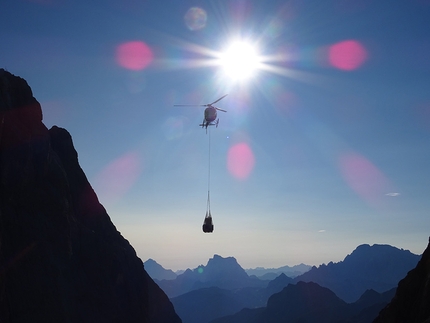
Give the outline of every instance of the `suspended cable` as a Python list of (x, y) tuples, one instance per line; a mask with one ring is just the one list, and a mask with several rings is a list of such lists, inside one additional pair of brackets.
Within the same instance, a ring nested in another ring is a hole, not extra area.
[(209, 128), (209, 133), (208, 137), (209, 142), (208, 157), (208, 197), (209, 195), (210, 188), (210, 184), (211, 166), (211, 132)]
[(206, 215), (205, 217), (203, 227), (203, 232), (208, 233), (213, 232), (213, 227), (212, 218), (210, 210), (210, 189), (211, 161), (211, 136), (210, 134), (211, 132), (209, 128), (209, 134), (208, 138), (209, 142), (208, 157), (208, 187), (207, 208)]
[(209, 214), (210, 216), (210, 184), (211, 166), (211, 132), (209, 128), (208, 142), (209, 146), (208, 153), (208, 190), (207, 209), (207, 215)]

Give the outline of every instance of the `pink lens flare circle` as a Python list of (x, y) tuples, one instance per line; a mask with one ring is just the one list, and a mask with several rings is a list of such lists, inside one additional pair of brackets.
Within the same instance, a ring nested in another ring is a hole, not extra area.
[(391, 190), (390, 186), (388, 181), (381, 171), (366, 158), (356, 153), (349, 153), (341, 156), (339, 160), (340, 171), (344, 179), (351, 189), (355, 191), (362, 199), (373, 204), (377, 202)]
[(367, 59), (368, 55), (367, 51), (363, 45), (359, 42), (354, 40), (346, 40), (348, 41), (343, 41), (330, 46), (329, 49), (329, 63), (334, 67), (346, 71), (350, 71), (355, 70), (362, 66)]
[(98, 174), (94, 180), (96, 186), (100, 187), (99, 191), (109, 200), (115, 200), (120, 198), (128, 192), (138, 178), (142, 170), (142, 160), (136, 153), (130, 152), (112, 161)]
[(206, 26), (207, 19), (207, 15), (205, 10), (201, 8), (197, 7), (191, 7), (186, 13), (184, 17), (185, 23), (189, 30), (194, 31), (202, 29)]
[(122, 67), (127, 69), (136, 71), (141, 70), (147, 67), (151, 63), (153, 59), (153, 55), (152, 51), (148, 45), (141, 41), (132, 41), (120, 44), (116, 49), (116, 60), (118, 64)]
[(231, 147), (228, 152), (227, 161), (227, 166), (228, 170), (235, 178), (243, 180), (247, 178), (250, 174), (254, 167), (255, 163), (255, 158), (253, 153), (250, 147), (245, 143), (238, 143)]

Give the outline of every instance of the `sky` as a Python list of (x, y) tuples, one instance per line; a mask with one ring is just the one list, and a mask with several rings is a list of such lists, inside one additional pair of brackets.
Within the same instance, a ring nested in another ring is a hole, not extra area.
[[(81, 166), (115, 226), (132, 245), (142, 260), (153, 259), (166, 268), (176, 270), (195, 268), (217, 254), (223, 257), (235, 257), (242, 268), (291, 266), (302, 263), (313, 265), (341, 261), (360, 244), (389, 244), (420, 255), (427, 245), (430, 229), (430, 0), (326, 0), (259, 1), (255, 0), (91, 0), (14, 0), (3, 3), (0, 12), (0, 67), (26, 79), (42, 107), (44, 124), (49, 128), (56, 124), (71, 133)], [(216, 106), (228, 112), (218, 112), (219, 125), (206, 131), (199, 126), (203, 119), (204, 107), (173, 107), (178, 104), (208, 104), (227, 94)], [(208, 234), (201, 232), (206, 211), (208, 191), (215, 232)]]

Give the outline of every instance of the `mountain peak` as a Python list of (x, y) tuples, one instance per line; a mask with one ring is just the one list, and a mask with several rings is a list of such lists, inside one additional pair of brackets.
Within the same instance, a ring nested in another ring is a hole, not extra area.
[(357, 247), (353, 252), (345, 257), (344, 260), (345, 263), (358, 264), (362, 264), (370, 262), (374, 264), (380, 264), (394, 261), (395, 258), (400, 255), (406, 257), (410, 256), (414, 257), (418, 256), (413, 254), (409, 250), (399, 249), (390, 245), (382, 244), (375, 244), (371, 246), (367, 244), (362, 244)]
[[(132, 246), (116, 229), (105, 209), (100, 203), (78, 162), (78, 157), (70, 134), (64, 129), (54, 126), (49, 131), (42, 122), (42, 112), (40, 104), (33, 96), (31, 89), (25, 80), (0, 68), (0, 105), (1, 139), (0, 144), (1, 166), (0, 178), (1, 186), (1, 244), (2, 276), (0, 282), (0, 322), (64, 322), (68, 321), (83, 322), (93, 321), (104, 322), (181, 322), (169, 299), (148, 275)], [(17, 261), (5, 267), (13, 258)]]
[(398, 322), (400, 317), (402, 322), (430, 322), (430, 307), (428, 306), (430, 303), (430, 265), (430, 237), (429, 239), (429, 243), (416, 267), (408, 272), (406, 276), (398, 284), (395, 296), (394, 296), (389, 304), (380, 312), (378, 317), (373, 321), (377, 323)]
[(231, 257), (223, 257), (217, 254), (214, 254), (213, 258), (210, 258), (208, 261), (208, 263), (212, 261), (227, 261), (236, 262), (237, 264), (237, 260), (233, 257), (229, 256)]
[[(322, 265), (317, 268), (313, 267), (309, 272), (295, 278), (295, 281), (312, 281), (331, 289), (340, 297), (348, 302), (354, 302), (368, 289), (372, 288), (379, 292), (383, 292), (395, 287), (399, 280), (410, 270), (417, 264), (420, 256), (412, 254), (409, 250), (402, 250), (389, 245), (372, 245), (364, 244), (359, 246), (350, 254), (346, 256), (344, 260), (337, 263), (330, 263), (327, 265)], [(344, 284), (332, 284), (336, 281), (343, 280)]]
[(163, 268), (163, 267), (154, 260), (151, 258), (144, 262), (144, 266), (146, 271), (152, 279), (162, 280), (164, 279), (167, 280), (171, 280), (176, 278), (177, 276), (172, 270)]
[(219, 255), (215, 254), (212, 258), (209, 259), (206, 266), (200, 266), (199, 272), (203, 271), (206, 279), (215, 280), (219, 279), (227, 274), (231, 277), (237, 279), (247, 279), (248, 276), (243, 268), (238, 264), (237, 260), (233, 257), (228, 257), (224, 258)]

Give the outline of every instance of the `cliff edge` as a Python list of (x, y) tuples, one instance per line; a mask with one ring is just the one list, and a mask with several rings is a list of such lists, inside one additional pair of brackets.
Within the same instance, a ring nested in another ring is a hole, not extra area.
[(42, 122), (42, 110), (26, 81), (0, 68), (0, 322), (167, 322), (171, 323), (181, 322), (168, 298), (147, 274), (141, 261), (128, 241), (118, 232), (101, 204), (78, 163), (78, 156), (69, 133), (65, 130), (55, 126), (48, 130)]
[(400, 281), (397, 288), (395, 296), (387, 306), (380, 312), (378, 317), (372, 322), (377, 323), (430, 323), (430, 238), (429, 243), (420, 260), (415, 268), (408, 272), (407, 276)]

